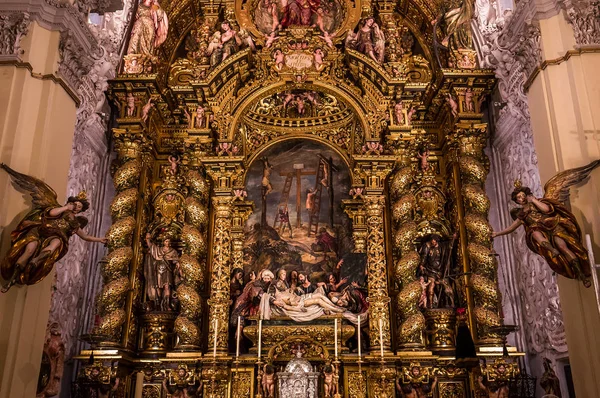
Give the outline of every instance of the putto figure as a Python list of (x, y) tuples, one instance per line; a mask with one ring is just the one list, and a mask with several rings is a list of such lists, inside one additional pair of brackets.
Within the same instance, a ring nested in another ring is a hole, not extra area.
[(581, 231), (575, 217), (566, 207), (563, 203), (568, 199), (570, 187), (585, 180), (593, 169), (600, 165), (600, 159), (585, 166), (563, 171), (552, 178), (544, 185), (544, 197), (539, 199), (534, 197), (530, 188), (522, 186), (520, 181), (515, 182), (515, 188), (511, 196), (513, 201), (521, 206), (510, 211), (514, 220), (513, 224), (506, 229), (492, 234), (492, 238), (514, 232), (519, 226), (523, 225), (526, 232), (526, 241), (530, 250), (544, 257), (553, 271), (567, 278), (581, 280), (586, 287), (592, 286), (589, 278), (591, 274), (590, 264), (587, 251), (581, 242)]
[(74, 197), (69, 197), (66, 204), (62, 206), (58, 203), (56, 192), (44, 182), (36, 178), (17, 172), (4, 164), (0, 164), (0, 168), (4, 169), (10, 176), (13, 184), (17, 189), (25, 191), (31, 195), (33, 208), (23, 219), (11, 234), (11, 248), (1, 265), (1, 275), (7, 282), (2, 288), (2, 292), (7, 292), (13, 284), (30, 285), (40, 282), (50, 273), (55, 262), (61, 259), (67, 253), (69, 238), (75, 234), (89, 242), (107, 243), (107, 239), (90, 236), (82, 230), (88, 223), (87, 218), (77, 215), (90, 207), (85, 192), (80, 193)]

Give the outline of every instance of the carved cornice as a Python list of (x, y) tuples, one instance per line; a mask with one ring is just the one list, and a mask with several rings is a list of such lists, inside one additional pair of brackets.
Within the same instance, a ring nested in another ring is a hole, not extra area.
[(59, 48), (60, 53), (59, 74), (69, 85), (72, 91), (77, 91), (81, 83), (81, 78), (88, 73), (93, 63), (92, 56), (98, 52), (96, 40), (87, 26), (86, 15), (75, 6), (66, 1), (52, 0), (37, 0), (19, 1), (9, 0), (0, 2), (0, 14), (10, 15), (18, 14), (27, 15), (27, 20), (36, 22), (41, 26), (50, 30), (62, 32)]
[(73, 100), (77, 107), (81, 104), (79, 97), (76, 92), (72, 90), (70, 86), (62, 79), (58, 77), (53, 74), (41, 74), (33, 72), (33, 68), (31, 64), (27, 62), (21, 62), (17, 60), (0, 60), (0, 65), (11, 65), (18, 68), (23, 68), (29, 70), (31, 77), (41, 80), (50, 80), (60, 85)]
[(540, 72), (544, 70), (549, 66), (558, 65), (568, 60), (574, 56), (579, 56), (586, 53), (600, 53), (600, 46), (595, 46), (591, 47), (584, 47), (573, 50), (569, 50), (563, 56), (553, 59), (549, 60), (545, 60), (537, 67), (533, 70), (527, 79), (524, 84), (524, 88), (525, 92), (527, 92), (537, 76)]
[(50, 30), (57, 30), (62, 32), (69, 31), (87, 52), (95, 50), (96, 42), (87, 25), (85, 14), (81, 13), (77, 8), (66, 1), (48, 0), (3, 0), (0, 4), (0, 12), (8, 12), (12, 13), (25, 12), (29, 14), (32, 21), (36, 21), (41, 26)]

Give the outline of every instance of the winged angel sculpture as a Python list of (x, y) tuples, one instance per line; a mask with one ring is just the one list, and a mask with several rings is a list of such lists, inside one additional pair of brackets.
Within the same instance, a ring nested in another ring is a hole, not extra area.
[(587, 165), (577, 168), (566, 170), (557, 174), (545, 184), (543, 198), (534, 197), (530, 188), (522, 186), (521, 182), (517, 180), (514, 190), (511, 195), (512, 200), (521, 206), (510, 211), (514, 220), (513, 224), (505, 230), (493, 233), (492, 238), (514, 232), (519, 226), (523, 225), (526, 231), (526, 241), (530, 250), (544, 257), (553, 271), (568, 278), (581, 280), (586, 287), (590, 286), (591, 269), (587, 251), (581, 242), (581, 231), (574, 216), (563, 203), (569, 198), (570, 187), (585, 180), (593, 169), (600, 165), (600, 159)]
[(14, 187), (19, 190), (25, 191), (31, 195), (33, 208), (21, 221), (17, 227), (11, 234), (11, 247), (1, 266), (2, 277), (7, 281), (1, 290), (6, 293), (14, 284), (31, 285), (41, 281), (51, 270), (55, 262), (62, 258), (67, 253), (69, 238), (75, 234), (87, 241), (92, 242), (107, 243), (107, 239), (90, 236), (83, 231), (88, 222), (87, 218), (77, 215), (88, 209), (89, 205), (85, 192), (81, 192), (77, 196), (68, 198), (65, 205), (61, 206), (57, 200), (57, 194), (52, 188), (39, 179), (17, 172), (4, 164), (0, 164), (0, 168), (4, 169), (10, 176)]

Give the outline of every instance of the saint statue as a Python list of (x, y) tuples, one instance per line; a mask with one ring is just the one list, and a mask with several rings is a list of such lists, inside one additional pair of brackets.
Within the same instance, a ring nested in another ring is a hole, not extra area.
[(530, 188), (522, 186), (521, 182), (517, 181), (511, 196), (513, 201), (521, 206), (510, 211), (514, 220), (513, 224), (505, 230), (493, 233), (492, 238), (514, 232), (521, 224), (525, 228), (527, 245), (531, 251), (544, 257), (553, 271), (567, 278), (581, 280), (586, 287), (592, 286), (590, 280), (591, 270), (587, 251), (581, 242), (581, 231), (575, 217), (563, 203), (568, 199), (570, 187), (586, 179), (592, 170), (600, 164), (600, 159), (585, 166), (563, 171), (552, 178), (544, 185), (544, 198), (535, 198)]
[(360, 52), (368, 56), (378, 63), (382, 63), (384, 59), (385, 37), (378, 25), (375, 21), (373, 17), (367, 17), (361, 21), (357, 32), (355, 33), (349, 29), (345, 42), (346, 47)]
[(146, 235), (146, 242), (148, 246), (148, 251), (144, 265), (144, 275), (146, 282), (146, 289), (148, 301), (154, 302), (154, 309), (162, 311), (170, 311), (171, 293), (175, 284), (175, 280), (174, 275), (178, 272), (179, 259), (179, 255), (176, 250), (172, 247), (170, 238), (164, 239), (162, 246), (157, 245), (151, 241), (151, 236), (148, 232)]
[(148, 56), (152, 56), (155, 48), (159, 47), (166, 40), (168, 31), (168, 21), (166, 12), (160, 6), (157, 0), (142, 0), (137, 9), (135, 20), (131, 33), (127, 54), (140, 54)]
[(452, 251), (456, 235), (454, 235), (450, 241), (443, 241), (439, 235), (433, 234), (421, 246), (419, 252), (421, 259), (417, 273), (423, 290), (420, 305), (429, 308), (439, 308), (443, 302), (446, 307), (454, 307), (454, 291), (451, 286), (450, 278), (450, 274)]
[(77, 196), (68, 198), (66, 204), (62, 206), (58, 203), (56, 192), (44, 182), (36, 178), (17, 172), (4, 164), (0, 164), (0, 168), (4, 169), (10, 176), (15, 188), (25, 191), (31, 195), (33, 208), (21, 221), (11, 235), (11, 247), (1, 266), (1, 275), (7, 282), (2, 288), (2, 292), (7, 292), (13, 284), (31, 285), (39, 282), (49, 274), (55, 262), (61, 259), (68, 251), (69, 238), (75, 234), (89, 242), (107, 243), (107, 238), (92, 237), (83, 231), (88, 222), (87, 218), (77, 215), (90, 207), (85, 192), (80, 192)]

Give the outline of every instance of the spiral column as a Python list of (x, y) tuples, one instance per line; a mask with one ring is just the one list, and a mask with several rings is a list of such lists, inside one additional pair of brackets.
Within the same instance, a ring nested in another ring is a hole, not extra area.
[(201, 329), (199, 324), (202, 307), (202, 300), (199, 293), (205, 284), (205, 275), (206, 265), (208, 212), (207, 205), (210, 187), (204, 176), (200, 165), (196, 162), (192, 162), (185, 172), (185, 181), (189, 192), (184, 204), (185, 212), (185, 221), (181, 232), (182, 252), (180, 259), (180, 266), (182, 282), (177, 289), (177, 294), (180, 304), (180, 312), (175, 321), (174, 328), (177, 338), (176, 349), (186, 351), (192, 351), (200, 349)]
[(414, 243), (417, 236), (417, 224), (414, 219), (414, 211), (417, 204), (411, 188), (416, 173), (409, 161), (398, 166), (390, 181), (390, 194), (392, 201), (391, 207), (393, 227), (393, 244), (395, 256), (394, 279), (398, 289), (398, 293), (396, 297), (396, 307), (398, 315), (398, 323), (397, 332), (398, 346), (402, 349), (409, 349), (424, 348), (423, 335), (425, 328), (425, 319), (418, 306), (422, 288), (417, 280), (415, 270), (419, 267), (420, 259)]
[(96, 298), (96, 309), (100, 319), (92, 333), (102, 336), (102, 345), (115, 346), (121, 341), (127, 346), (129, 327), (122, 329), (127, 320), (126, 300), (132, 288), (131, 275), (135, 258), (139, 257), (139, 240), (140, 230), (135, 234), (141, 209), (139, 201), (150, 159), (149, 152), (150, 145), (141, 130), (123, 129), (114, 129), (115, 149), (118, 156), (113, 175), (113, 180), (116, 192), (116, 196), (111, 203), (110, 208), (113, 223), (107, 234), (109, 253), (101, 260), (101, 272), (103, 280), (103, 288)]
[(485, 192), (484, 187), (489, 169), (488, 159), (484, 152), (487, 139), (487, 123), (457, 123), (453, 132), (449, 138), (449, 144), (455, 154), (451, 159), (451, 166), (453, 182), (453, 192), (456, 198), (456, 214), (460, 233), (461, 247), (460, 255), (467, 278), (466, 289), (466, 297), (472, 309), (472, 317), (471, 322), (475, 324), (477, 331), (477, 345), (502, 345), (502, 337), (492, 330), (502, 324), (500, 294), (498, 290), (497, 261), (493, 253), (493, 246), (491, 237), (492, 229), (488, 220), (490, 202)]

